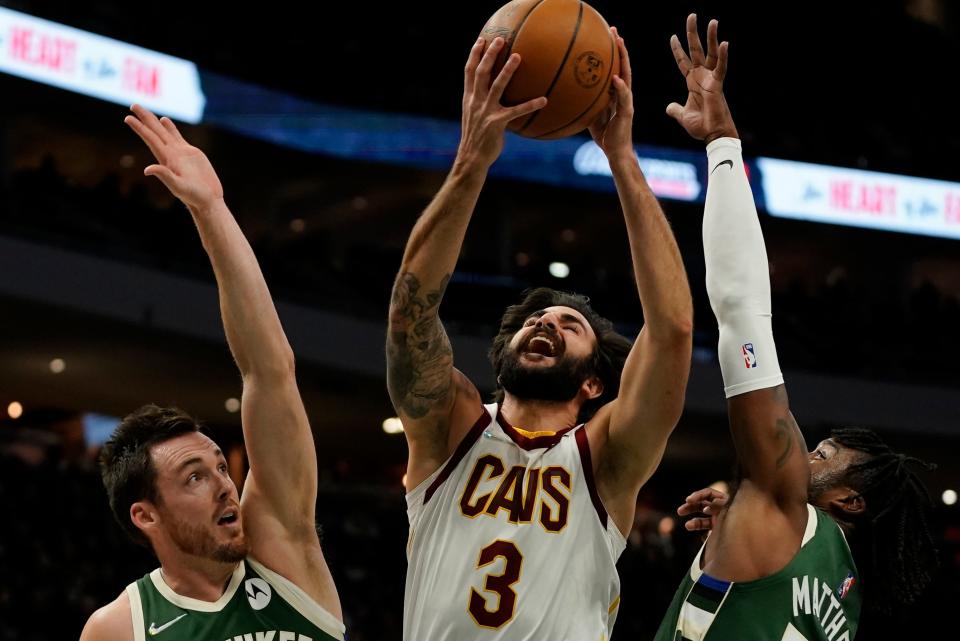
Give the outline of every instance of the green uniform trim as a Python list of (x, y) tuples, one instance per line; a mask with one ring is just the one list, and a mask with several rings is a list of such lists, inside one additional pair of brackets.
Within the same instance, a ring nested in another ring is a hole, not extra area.
[(345, 628), (342, 623), (296, 585), (250, 557), (237, 566), (222, 596), (213, 603), (178, 595), (164, 581), (160, 569), (155, 570), (125, 588), (130, 601), (135, 641), (343, 641)]
[(829, 516), (808, 505), (808, 519), (800, 549), (787, 566), (774, 574), (753, 581), (737, 583), (718, 580), (703, 573), (699, 566), (703, 547), (681, 583), (655, 637), (655, 641), (851, 641), (855, 636), (861, 608), (861, 590), (853, 559), (841, 529)]

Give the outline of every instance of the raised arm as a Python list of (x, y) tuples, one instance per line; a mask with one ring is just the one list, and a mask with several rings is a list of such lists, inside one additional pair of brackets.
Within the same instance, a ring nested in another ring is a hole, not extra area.
[(641, 172), (632, 142), (633, 105), (630, 61), (625, 45), (614, 29), (621, 55), (622, 73), (613, 80), (616, 92), (615, 112), (604, 116), (590, 129), (595, 139), (608, 157), (624, 214), (636, 283), (644, 314), (644, 325), (625, 362), (618, 398), (597, 415), (596, 438), (599, 442), (597, 481), (605, 506), (622, 530), (627, 530), (632, 523), (637, 493), (656, 468), (662, 456), (667, 439), (680, 417), (690, 365), (692, 342), (692, 301), (683, 263), (673, 234), (660, 206)]
[(728, 43), (718, 43), (716, 21), (711, 21), (707, 30), (708, 48), (705, 56), (697, 31), (696, 16), (689, 16), (686, 24), (689, 57), (675, 35), (670, 42), (680, 71), (685, 77), (689, 95), (684, 106), (673, 102), (666, 110), (693, 138), (707, 142), (709, 177), (703, 227), (708, 295), (720, 329), (719, 357), (727, 395), (730, 425), (743, 480), (734, 501), (757, 499), (787, 514), (795, 525), (805, 523), (809, 468), (804, 440), (790, 411), (772, 335), (770, 286), (765, 246), (755, 204), (742, 159), (740, 141), (722, 90), (728, 58)]
[(409, 238), (391, 297), (387, 343), (387, 380), (390, 397), (404, 425), (410, 451), (407, 486), (414, 487), (442, 464), (457, 441), (457, 436), (478, 418), (479, 395), (473, 384), (454, 368), (452, 349), (438, 314), (438, 308), (457, 261), (466, 231), (489, 168), (501, 152), (507, 122), (544, 107), (546, 101), (543, 97), (508, 109), (500, 105), (500, 97), (521, 60), (517, 53), (510, 57), (497, 77), (491, 83), (491, 73), (496, 59), (505, 44), (501, 37), (487, 43), (482, 37), (473, 45), (465, 69), (461, 141), (453, 168), (438, 193), (419, 218)]
[(271, 527), (270, 533), (310, 541), (316, 538), (314, 519), (317, 488), (317, 465), (313, 438), (294, 375), (294, 358), (254, 253), (224, 201), (221, 184), (205, 153), (187, 143), (170, 119), (158, 119), (143, 107), (135, 106), (124, 121), (144, 140), (158, 162), (146, 168), (144, 174), (156, 177), (186, 205), (192, 215), (215, 274), (219, 290), (221, 312), (227, 340), (243, 378), (242, 423), (250, 469), (241, 500), (246, 529), (256, 542), (261, 527)]

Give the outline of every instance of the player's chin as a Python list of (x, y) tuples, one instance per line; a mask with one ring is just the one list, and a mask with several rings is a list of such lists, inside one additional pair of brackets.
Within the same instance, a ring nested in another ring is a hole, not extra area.
[(222, 538), (218, 539), (215, 548), (214, 558), (219, 561), (223, 562), (232, 563), (238, 562), (246, 557), (249, 552), (249, 544), (243, 532), (239, 532), (227, 539)]
[(238, 563), (245, 559), (249, 554), (249, 548), (245, 543), (242, 545), (235, 545), (220, 547), (216, 556), (216, 560), (225, 563)]

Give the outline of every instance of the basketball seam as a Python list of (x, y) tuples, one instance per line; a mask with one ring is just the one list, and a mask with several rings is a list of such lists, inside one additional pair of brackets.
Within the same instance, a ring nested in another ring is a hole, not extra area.
[[(544, 96), (548, 97), (561, 75), (577, 38), (582, 21), (583, 7), (582, 1), (577, 5), (579, 6), (577, 21), (566, 51), (562, 59), (558, 69)], [(542, 111), (538, 110), (532, 114), (526, 122), (515, 132), (521, 133), (534, 122), (537, 117)]]
[(536, 4), (531, 7), (523, 18), (518, 24), (514, 32), (514, 35), (504, 53), (504, 65), (509, 58), (512, 52), (512, 49), (521, 31), (523, 26), (529, 17), (533, 12), (544, 0), (539, 0)]
[[(587, 108), (577, 116), (564, 125), (553, 130), (539, 135), (535, 138), (540, 139), (553, 134), (569, 126), (581, 118), (593, 108), (604, 92), (609, 90), (609, 85), (608, 81), (612, 72), (612, 64), (609, 67), (609, 68), (601, 90)], [(611, 34), (611, 55), (610, 59), (612, 63), (615, 50), (615, 43)]]

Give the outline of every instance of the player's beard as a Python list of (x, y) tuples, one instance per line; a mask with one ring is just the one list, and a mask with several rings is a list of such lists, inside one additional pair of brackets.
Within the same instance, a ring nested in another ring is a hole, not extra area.
[(551, 366), (526, 366), (522, 363), (520, 353), (506, 345), (504, 349), (504, 354), (498, 380), (503, 389), (519, 399), (566, 402), (575, 398), (583, 383), (594, 375), (593, 355), (578, 359), (563, 355)]
[(827, 491), (837, 486), (844, 474), (844, 470), (828, 470), (817, 474), (811, 475), (808, 487), (808, 502), (812, 504), (816, 505), (821, 496)]
[(219, 542), (209, 530), (198, 524), (185, 520), (175, 518), (170, 533), (172, 540), (182, 552), (195, 556), (223, 563), (236, 563), (244, 559), (248, 553), (248, 545), (244, 533), (225, 542)]

